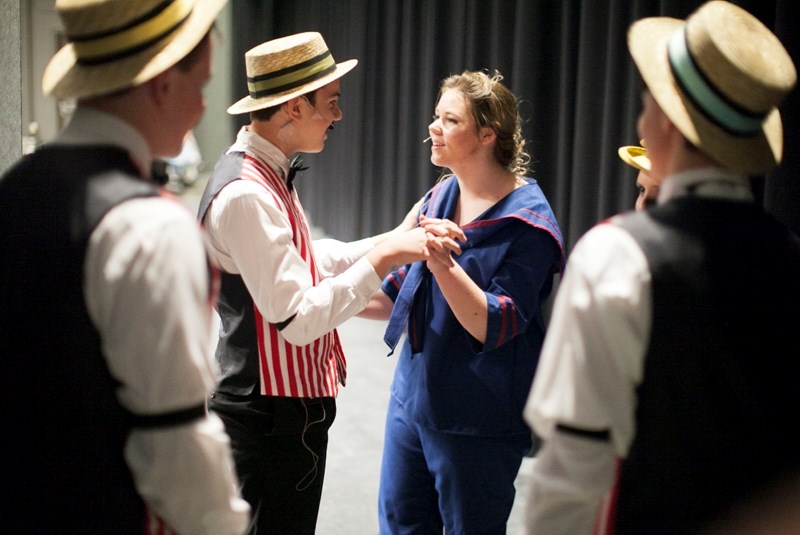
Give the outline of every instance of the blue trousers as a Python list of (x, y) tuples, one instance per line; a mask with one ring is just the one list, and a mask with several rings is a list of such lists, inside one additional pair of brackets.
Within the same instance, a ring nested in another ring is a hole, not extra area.
[(507, 521), (515, 498), (514, 482), (523, 458), (531, 448), (531, 433), (503, 436), (482, 436), (460, 435), (432, 430), (413, 422), (402, 406), (394, 397), (390, 397), (385, 430), (385, 437), (379, 488), (379, 526), (381, 535), (421, 535), (446, 533), (450, 535), (485, 534), (505, 534)]

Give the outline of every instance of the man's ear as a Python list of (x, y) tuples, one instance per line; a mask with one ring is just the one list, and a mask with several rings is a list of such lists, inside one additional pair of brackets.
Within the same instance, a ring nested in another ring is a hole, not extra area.
[(302, 97), (298, 96), (290, 99), (282, 105), (285, 111), (289, 117), (293, 120), (299, 120), (301, 117), (301, 105), (300, 101)]
[(151, 97), (158, 106), (164, 106), (166, 103), (172, 89), (173, 79), (175, 69), (169, 68), (156, 76), (147, 82)]

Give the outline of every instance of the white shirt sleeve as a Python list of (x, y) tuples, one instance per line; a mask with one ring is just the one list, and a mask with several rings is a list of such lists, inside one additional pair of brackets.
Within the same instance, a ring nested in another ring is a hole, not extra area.
[(313, 244), (319, 272), (323, 278), (333, 277), (343, 272), (371, 250), (375, 245), (372, 238), (366, 238), (352, 242), (344, 242), (329, 238), (314, 240)]
[[(649, 336), (651, 317), (650, 274), (645, 256), (628, 233), (611, 224), (600, 224), (589, 231), (576, 245), (570, 257), (557, 294), (531, 393), (525, 408), (525, 418), (545, 443), (538, 456), (532, 479), (532, 492), (536, 497), (529, 515), (531, 533), (590, 533), (592, 529), (574, 531), (561, 529), (558, 517), (565, 514), (576, 522), (595, 518), (599, 501), (612, 483), (615, 459), (626, 455), (635, 431), (634, 419), (636, 404), (635, 390), (642, 377), (644, 353)], [(555, 430), (558, 424), (589, 431), (610, 431), (610, 443), (566, 435)]]
[[(103, 351), (112, 374), (121, 383), (117, 396), (125, 408), (138, 415), (161, 414), (204, 404), (215, 384), (215, 371), (211, 355), (213, 309), (208, 298), (209, 278), (202, 237), (195, 219), (178, 201), (161, 198), (147, 198), (127, 201), (109, 211), (91, 235), (85, 266), (85, 295), (90, 316), (101, 335)], [(204, 419), (178, 426), (151, 430), (133, 429), (126, 444), (125, 457), (132, 472), (137, 489), (149, 507), (178, 533), (234, 534), (245, 532), (250, 507), (239, 497), (227, 434), (219, 418), (209, 413)]]
[(603, 507), (608, 505), (605, 501), (615, 478), (616, 459), (611, 445), (607, 442), (589, 440), (555, 431), (534, 460), (524, 512), (526, 535), (588, 535), (600, 532), (595, 530)]
[(338, 255), (329, 256), (324, 248), (335, 243), (314, 244), (315, 252), (320, 251), (325, 254), (321, 261), (324, 274), (335, 275), (322, 279), (315, 287), (308, 267), (293, 242), (290, 222), (263, 187), (246, 180), (237, 180), (224, 187), (211, 204), (205, 219), (212, 254), (224, 271), (241, 275), (257, 307), (267, 321), (278, 323), (295, 316), (281, 334), (294, 345), (306, 345), (332, 330), (364, 308), (372, 295), (380, 287), (381, 279), (364, 255), (371, 247), (371, 241), (362, 240), (351, 247), (343, 247)]

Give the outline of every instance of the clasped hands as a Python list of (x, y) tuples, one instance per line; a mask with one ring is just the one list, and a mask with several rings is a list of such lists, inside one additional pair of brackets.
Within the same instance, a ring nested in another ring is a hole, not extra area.
[[(466, 241), (466, 236), (459, 226), (447, 219), (431, 218), (420, 214), (417, 218), (419, 201), (415, 207), (398, 227), (386, 235), (387, 239), (377, 247), (381, 249), (390, 249), (389, 254), (394, 266), (406, 264), (418, 261), (427, 261), (429, 269), (446, 269), (454, 265), (451, 254), (461, 254), (461, 249), (456, 240)], [(381, 268), (383, 265), (372, 261), (377, 271), (383, 276)]]
[(447, 219), (431, 218), (420, 214), (419, 221), (419, 226), (424, 230), (426, 239), (425, 250), (425, 257), (432, 272), (440, 268), (448, 268), (454, 265), (451, 254), (461, 254), (461, 248), (457, 240), (465, 243), (466, 237), (461, 228), (452, 221)]

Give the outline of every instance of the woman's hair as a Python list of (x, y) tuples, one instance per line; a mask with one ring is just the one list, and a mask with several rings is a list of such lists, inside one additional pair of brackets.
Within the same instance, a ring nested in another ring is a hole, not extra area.
[(506, 86), (500, 82), (504, 77), (496, 70), (490, 74), (480, 71), (465, 71), (460, 74), (450, 76), (441, 82), (437, 103), (445, 91), (450, 89), (458, 91), (462, 94), (476, 121), (477, 128), (488, 127), (494, 131), (497, 139), (495, 144), (494, 153), (498, 162), (507, 169), (519, 176), (524, 176), (528, 173), (531, 157), (525, 150), (525, 141), (523, 137), (520, 117), (516, 98)]

